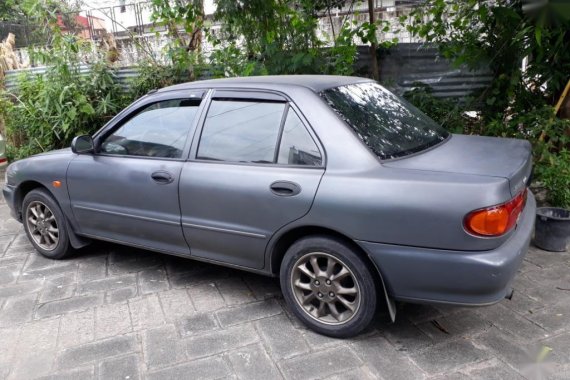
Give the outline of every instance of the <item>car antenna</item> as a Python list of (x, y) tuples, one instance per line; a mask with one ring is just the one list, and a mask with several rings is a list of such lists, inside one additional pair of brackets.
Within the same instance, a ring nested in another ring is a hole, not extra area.
[(152, 94), (158, 91), (158, 89), (151, 89), (147, 94), (147, 95)]

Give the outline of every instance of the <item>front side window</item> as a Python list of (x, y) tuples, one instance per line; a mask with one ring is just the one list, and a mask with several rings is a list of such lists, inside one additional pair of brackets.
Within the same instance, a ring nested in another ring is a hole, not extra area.
[(353, 84), (325, 90), (321, 94), (328, 104), (356, 133), (361, 140), (381, 159), (387, 159), (405, 156), (426, 149), (444, 141), (450, 134), (430, 118), (412, 105), (375, 83), (368, 82), (366, 83)]
[(181, 158), (189, 133), (200, 104), (200, 99), (178, 99), (154, 103), (139, 112), (106, 138), (101, 147), (101, 152), (106, 154), (132, 156), (171, 158)]
[(273, 163), (282, 120), (287, 103), (275, 102), (228, 100), (213, 100), (210, 105), (201, 136), (197, 155), (198, 159), (222, 161), (254, 163)]

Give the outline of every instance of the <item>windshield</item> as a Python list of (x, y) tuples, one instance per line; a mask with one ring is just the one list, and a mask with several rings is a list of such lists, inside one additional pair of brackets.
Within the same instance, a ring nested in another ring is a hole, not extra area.
[(431, 147), (446, 139), (449, 133), (426, 115), (409, 103), (390, 92), (376, 83), (368, 82), (338, 87), (323, 91), (321, 95), (336, 112), (357, 134), (362, 141), (378, 156), (382, 159), (387, 159), (405, 156)]

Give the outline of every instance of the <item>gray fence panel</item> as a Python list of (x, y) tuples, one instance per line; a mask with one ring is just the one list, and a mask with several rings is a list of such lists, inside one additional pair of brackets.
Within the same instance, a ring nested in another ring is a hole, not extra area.
[[(454, 68), (451, 62), (441, 56), (436, 47), (418, 43), (401, 43), (394, 47), (381, 52), (379, 62), (379, 74), (381, 82), (396, 93), (401, 94), (414, 88), (414, 83), (420, 82), (431, 86), (434, 96), (445, 98), (463, 98), (467, 97), (477, 90), (483, 89), (489, 86), (493, 78), (488, 68), (482, 68), (473, 72), (466, 67)], [(359, 56), (356, 67), (357, 71), (368, 73), (370, 54), (368, 47), (363, 46), (358, 48)]]
[[(7, 91), (12, 92), (17, 90), (19, 77), (23, 75), (43, 75), (46, 71), (48, 67), (37, 67), (35, 68), (5, 71), (5, 80), (4, 84)], [(137, 77), (138, 71), (136, 67), (122, 67), (117, 69), (114, 73), (116, 77), (117, 83), (121, 86), (124, 91), (128, 91), (130, 88), (130, 84), (133, 79)], [(89, 65), (82, 65), (80, 68), (80, 72), (86, 76), (89, 72)]]
[[(476, 91), (488, 87), (493, 79), (489, 70), (483, 69), (476, 71), (471, 71), (465, 67), (454, 68), (449, 61), (440, 56), (436, 48), (417, 43), (403, 43), (382, 52), (379, 62), (380, 70), (380, 80), (384, 85), (400, 95), (407, 91), (413, 89), (415, 83), (420, 82), (432, 86), (434, 96), (445, 98), (455, 98), (464, 99)], [(16, 91), (18, 78), (22, 73), (36, 75), (42, 75), (46, 70), (45, 66), (29, 69), (6, 71), (5, 85), (8, 91)], [(125, 91), (129, 90), (131, 81), (138, 75), (137, 67), (123, 67), (117, 69), (115, 73), (118, 82)], [(370, 56), (369, 48), (361, 45), (358, 49), (358, 57), (355, 67), (357, 74), (370, 76), (369, 66)], [(80, 68), (86, 75), (89, 71), (89, 67), (85, 65)]]

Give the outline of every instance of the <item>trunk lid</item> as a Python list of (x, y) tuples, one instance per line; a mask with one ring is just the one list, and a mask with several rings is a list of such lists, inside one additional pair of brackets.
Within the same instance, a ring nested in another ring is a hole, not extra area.
[(532, 154), (530, 142), (524, 140), (468, 135), (452, 135), (447, 141), (429, 150), (409, 157), (383, 162), (383, 166), (406, 169), (467, 174), (483, 176), (502, 177), (509, 181), (511, 196), (516, 195), (523, 187), (529, 183), (532, 169)]

